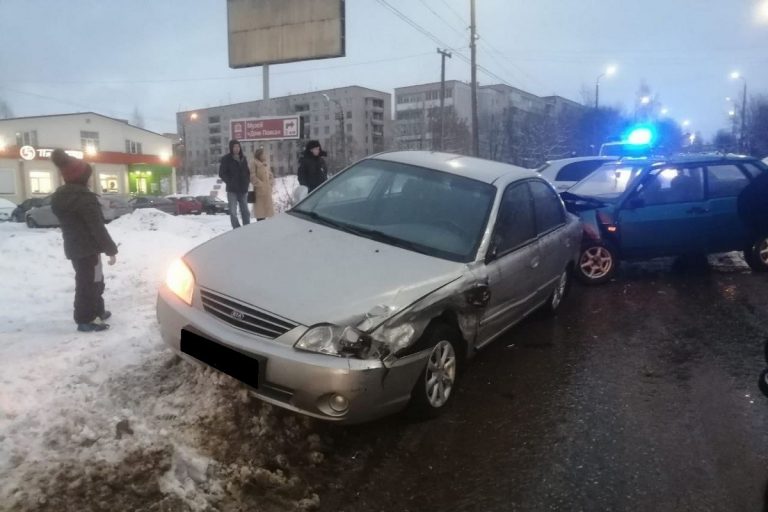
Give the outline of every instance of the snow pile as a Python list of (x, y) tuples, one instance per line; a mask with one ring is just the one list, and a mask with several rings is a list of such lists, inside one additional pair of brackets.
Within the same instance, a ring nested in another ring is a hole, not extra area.
[[(293, 201), (293, 194), (298, 185), (298, 179), (295, 174), (276, 178), (273, 187), (273, 199), (275, 206), (276, 212), (283, 212), (291, 206)], [(198, 176), (191, 177), (190, 184), (190, 196), (210, 195), (213, 191), (217, 192), (217, 197), (223, 201), (227, 201), (227, 197), (224, 184), (216, 177)]]
[(22, 224), (0, 223), (0, 282), (4, 283), (0, 301), (0, 510), (113, 510), (116, 502), (121, 510), (207, 510), (228, 502), (253, 510), (267, 503), (278, 510), (305, 510), (318, 506), (316, 490), (307, 484), (303, 472), (322, 464), (330, 443), (313, 434), (310, 421), (272, 408), (250, 397), (239, 383), (221, 374), (180, 361), (162, 344), (156, 327), (154, 305), (158, 285), (162, 282), (168, 263), (195, 246), (230, 229), (226, 215), (183, 219), (152, 210), (141, 210), (112, 222), (108, 228), (119, 247), (118, 264), (105, 268), (107, 306), (113, 311), (112, 329), (104, 333), (77, 333), (71, 317), (74, 283), (72, 266), (64, 257), (59, 230), (29, 230)]

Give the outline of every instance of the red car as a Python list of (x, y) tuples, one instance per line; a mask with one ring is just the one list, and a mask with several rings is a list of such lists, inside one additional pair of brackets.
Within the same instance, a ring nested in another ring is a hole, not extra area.
[(176, 204), (176, 215), (200, 215), (203, 210), (203, 206), (201, 202), (195, 198), (190, 196), (184, 196), (180, 197), (167, 197)]

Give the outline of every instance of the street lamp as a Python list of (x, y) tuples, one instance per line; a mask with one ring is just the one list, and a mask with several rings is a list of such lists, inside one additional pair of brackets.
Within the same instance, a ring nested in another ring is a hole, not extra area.
[(730, 75), (732, 80), (743, 80), (742, 110), (741, 115), (741, 131), (739, 145), (741, 151), (746, 153), (746, 123), (747, 91), (747, 82), (744, 76), (739, 71), (735, 71)]
[(689, 120), (685, 120), (682, 122), (682, 126), (685, 128), (691, 127), (690, 126), (691, 122)]
[(347, 160), (346, 143), (345, 125), (344, 112), (343, 108), (339, 102), (335, 99), (331, 99), (329, 95), (323, 92), (322, 95), (328, 103), (333, 102), (337, 106), (339, 111), (337, 115), (338, 115), (340, 124), (341, 143), (342, 155), (342, 165), (346, 165)]
[(610, 65), (612, 66), (607, 67), (605, 71), (597, 77), (596, 81), (595, 104), (595, 109), (599, 109), (599, 102), (600, 82), (603, 77), (610, 77), (616, 74), (617, 70), (616, 66)]
[[(189, 194), (189, 175), (188, 152), (188, 146), (186, 133), (186, 129), (187, 119), (182, 121), (182, 138), (184, 149), (184, 153), (183, 170), (185, 185), (185, 193)], [(192, 121), (196, 121), (198, 118), (198, 112), (193, 112), (188, 116), (188, 120)]]
[(643, 96), (640, 100), (641, 104), (644, 105), (648, 105), (651, 103), (651, 99), (650, 96)]
[(667, 116), (669, 113), (669, 109), (665, 107), (660, 110), (660, 114), (663, 116)]

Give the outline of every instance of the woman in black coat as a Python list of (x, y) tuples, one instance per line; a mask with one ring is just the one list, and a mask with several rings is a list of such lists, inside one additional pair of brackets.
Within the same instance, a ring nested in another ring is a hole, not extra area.
[(322, 150), (321, 144), (316, 140), (311, 140), (306, 145), (304, 153), (300, 160), (298, 172), (298, 180), (300, 185), (307, 187), (309, 193), (326, 181), (328, 177), (326, 164), (323, 157), (327, 156), (326, 152)]

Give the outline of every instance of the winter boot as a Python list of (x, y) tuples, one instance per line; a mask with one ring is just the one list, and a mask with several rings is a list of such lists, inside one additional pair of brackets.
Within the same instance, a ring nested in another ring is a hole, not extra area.
[(98, 317), (89, 323), (78, 324), (77, 330), (81, 332), (98, 332), (107, 330), (110, 326), (102, 321), (101, 318)]
[(103, 314), (99, 316), (99, 319), (103, 322), (104, 322), (109, 319), (112, 315), (112, 314), (109, 310), (103, 312)]

